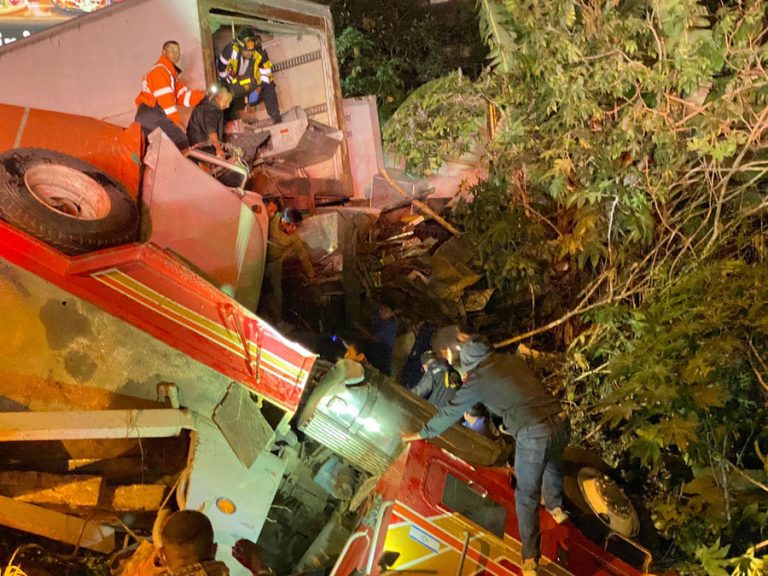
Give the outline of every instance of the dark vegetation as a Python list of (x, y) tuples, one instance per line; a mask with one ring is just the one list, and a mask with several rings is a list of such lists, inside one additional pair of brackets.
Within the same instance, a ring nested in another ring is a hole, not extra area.
[[(455, 70), (415, 89), (385, 125), (385, 142), (414, 174), (434, 173), (446, 161), (481, 147), (488, 178), (467, 190), (449, 217), (474, 246), (485, 283), (497, 291), (484, 314), (468, 318), (505, 348), (521, 343), (538, 351), (549, 384), (567, 401), (581, 446), (601, 451), (643, 500), (666, 543), (654, 550), (659, 563), (692, 574), (763, 574), (768, 568), (768, 459), (768, 274), (765, 267), (768, 166), (768, 31), (764, 1), (633, 0), (479, 0), (480, 32), (490, 51), (486, 69), (476, 78)], [(370, 65), (375, 68), (383, 46), (373, 43)]]

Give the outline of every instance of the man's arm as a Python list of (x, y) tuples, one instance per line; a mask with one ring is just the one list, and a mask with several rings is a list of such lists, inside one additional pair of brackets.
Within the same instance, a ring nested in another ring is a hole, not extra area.
[(231, 42), (226, 46), (225, 46), (216, 62), (217, 72), (218, 76), (221, 80), (228, 81), (229, 79), (229, 72), (230, 60), (232, 56), (233, 46)]
[(205, 98), (205, 92), (201, 90), (197, 89), (192, 90), (187, 87), (180, 78), (177, 78), (176, 83), (176, 95), (175, 95), (177, 104), (186, 107), (194, 107)]
[(421, 398), (426, 399), (432, 391), (434, 385), (432, 376), (431, 372), (427, 370), (419, 381), (411, 390), (415, 394)]
[(420, 438), (425, 439), (432, 438), (438, 436), (459, 420), (465, 412), (472, 408), (480, 400), (471, 384), (468, 383), (458, 390), (448, 403), (439, 410), (424, 426), (418, 434)]
[(234, 544), (232, 551), (233, 557), (242, 565), (251, 572), (253, 576), (271, 575), (275, 573), (265, 565), (260, 547), (252, 541), (245, 539), (241, 539)]
[(218, 129), (223, 112), (217, 109), (205, 109), (204, 122), (204, 126), (208, 139), (213, 145), (217, 157), (224, 158), (224, 153), (222, 144), (219, 138)]
[(217, 157), (223, 158), (225, 155), (220, 141), (216, 132), (212, 132), (208, 134), (209, 139), (213, 144), (215, 151)]
[(254, 70), (254, 75), (259, 79), (259, 83), (270, 84), (272, 81), (272, 70), (273, 66), (266, 51), (262, 47), (259, 51), (260, 58), (258, 71)]

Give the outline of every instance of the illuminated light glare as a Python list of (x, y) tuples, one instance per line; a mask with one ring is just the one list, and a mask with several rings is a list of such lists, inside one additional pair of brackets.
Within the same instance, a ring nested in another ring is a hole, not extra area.
[(334, 397), (328, 402), (328, 406), (332, 412), (339, 416), (351, 415), (355, 414), (356, 410), (355, 406), (350, 406), (342, 399), (338, 397)]
[(361, 423), (367, 431), (376, 433), (381, 431), (381, 427), (379, 423), (373, 418), (369, 417), (367, 418), (361, 419)]
[(231, 515), (236, 512), (237, 508), (233, 501), (225, 497), (221, 497), (216, 500), (216, 505), (220, 512), (227, 515)]

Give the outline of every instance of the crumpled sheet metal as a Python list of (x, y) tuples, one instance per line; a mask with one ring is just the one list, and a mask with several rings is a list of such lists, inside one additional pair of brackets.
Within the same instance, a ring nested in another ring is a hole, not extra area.
[(320, 253), (328, 255), (334, 252), (342, 246), (344, 232), (347, 226), (353, 226), (357, 233), (358, 238), (367, 234), (378, 219), (380, 210), (361, 207), (335, 207), (323, 211), (319, 211), (316, 215), (305, 218), (299, 231), (300, 236), (308, 246), (313, 255)]
[(330, 254), (337, 250), (339, 246), (339, 216), (336, 212), (318, 214), (304, 219), (298, 233), (309, 248), (311, 254), (315, 254), (321, 252), (326, 255)]

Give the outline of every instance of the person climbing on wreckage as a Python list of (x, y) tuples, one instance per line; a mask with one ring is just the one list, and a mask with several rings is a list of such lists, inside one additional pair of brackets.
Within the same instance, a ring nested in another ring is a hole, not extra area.
[(145, 75), (142, 81), (142, 89), (135, 101), (137, 108), (134, 120), (141, 125), (145, 137), (158, 127), (175, 143), (180, 150), (189, 148), (189, 142), (185, 131), (182, 126), (179, 107), (194, 107), (206, 97), (203, 90), (190, 90), (181, 80), (182, 69), (178, 67), (181, 57), (180, 44), (174, 40), (168, 40), (163, 44), (161, 55), (155, 64)]
[(430, 419), (419, 432), (404, 434), (402, 438), (405, 443), (437, 437), (480, 402), (492, 413), (503, 419), (502, 432), (515, 438), (514, 468), (516, 477), (515, 504), (522, 546), (523, 576), (537, 575), (540, 555), (539, 506), (542, 496), (547, 509), (558, 524), (568, 519), (563, 507), (562, 458), (570, 436), (569, 421), (558, 400), (551, 396), (522, 359), (515, 355), (497, 353), (485, 338), (456, 331), (453, 337), (442, 342), (436, 340), (434, 348), (454, 365), (459, 361), (465, 380), (451, 400)]
[(283, 267), (286, 262), (298, 258), (307, 279), (311, 284), (315, 284), (315, 270), (309, 255), (309, 251), (305, 243), (298, 234), (298, 230), (304, 218), (299, 210), (291, 206), (280, 212), (275, 212), (270, 221), (269, 228), (265, 277), (272, 291), (272, 320), (280, 324), (283, 320)]
[(282, 120), (273, 75), (273, 65), (262, 45), (261, 37), (250, 27), (245, 27), (239, 31), (236, 37), (224, 47), (216, 62), (217, 71), (220, 81), (228, 84), (234, 95), (234, 101), (230, 111), (233, 118), (237, 118), (246, 105), (255, 106), (260, 102), (264, 103), (268, 114), (275, 125)]

